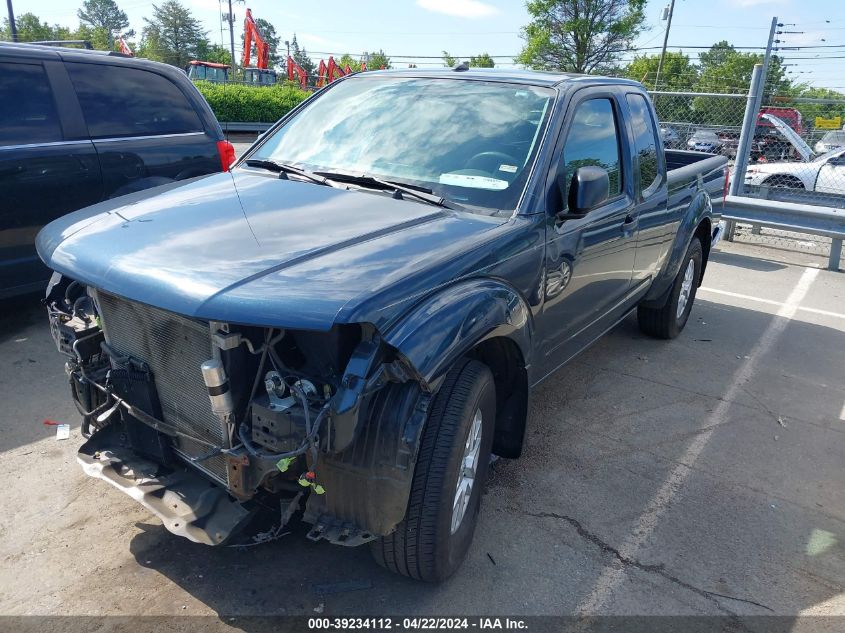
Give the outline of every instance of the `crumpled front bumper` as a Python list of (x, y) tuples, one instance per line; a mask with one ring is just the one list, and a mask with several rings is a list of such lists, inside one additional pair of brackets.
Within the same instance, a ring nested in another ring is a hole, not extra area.
[(239, 531), (253, 514), (231, 498), (225, 490), (186, 467), (168, 469), (137, 455), (129, 449), (122, 446), (116, 428), (108, 427), (96, 433), (80, 448), (77, 458), (86, 474), (108, 482), (134, 499), (161, 519), (167, 530), (194, 542), (210, 545), (221, 545)]

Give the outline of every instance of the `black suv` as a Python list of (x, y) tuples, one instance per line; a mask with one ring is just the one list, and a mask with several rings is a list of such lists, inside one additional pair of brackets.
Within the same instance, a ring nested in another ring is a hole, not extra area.
[(42, 226), (71, 211), (108, 199), (175, 181), (227, 170), (235, 156), (208, 104), (180, 69), (113, 53), (0, 42), (0, 298), (43, 288), (50, 274), (37, 257), (33, 239)]

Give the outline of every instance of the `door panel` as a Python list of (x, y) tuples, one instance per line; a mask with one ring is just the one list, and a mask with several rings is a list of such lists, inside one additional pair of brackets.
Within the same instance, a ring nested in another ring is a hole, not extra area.
[(832, 160), (822, 167), (817, 178), (815, 190), (819, 192), (843, 195), (845, 192), (845, 159), (840, 157)]
[[(589, 95), (570, 106), (572, 113), (565, 128), (567, 136), (562, 146), (562, 158), (557, 169), (567, 183), (578, 166), (598, 165), (608, 171), (610, 184), (609, 200), (580, 219), (559, 220), (550, 213), (547, 230), (545, 299), (541, 326), (546, 372), (551, 371), (576, 353), (606, 328), (608, 319), (614, 318), (616, 308), (630, 293), (636, 251), (637, 219), (631, 195), (629, 168), (624, 159), (627, 142), (619, 125), (619, 105), (612, 93), (608, 95)], [(568, 197), (568, 187), (560, 192), (560, 201), (555, 208), (561, 208)]]
[(633, 276), (634, 284), (644, 283), (655, 277), (660, 269), (673, 237), (671, 216), (667, 207), (667, 191), (665, 158), (663, 152), (659, 150), (660, 140), (656, 123), (653, 118), (651, 109), (643, 94), (630, 92), (625, 95), (625, 102), (627, 106), (630, 138), (634, 156), (633, 167), (634, 191), (638, 224), (638, 235)]
[(204, 133), (135, 138), (103, 139), (94, 141), (101, 165), (106, 198), (111, 198), (156, 186), (175, 180), (181, 180), (221, 170), (220, 158), (214, 142)]
[[(89, 140), (65, 141), (79, 131), (73, 124), (73, 102), (51, 82), (51, 74), (40, 61), (0, 59), (0, 131), (0, 297), (36, 289), (46, 283), (50, 273), (37, 257), (34, 244), (36, 233), (47, 223), (67, 213), (99, 201), (102, 196), (102, 184), (96, 151)], [(58, 62), (47, 62), (54, 72)]]
[(166, 77), (150, 70), (105, 64), (74, 63), (65, 64), (80, 105), (83, 116), (100, 158), (106, 198), (110, 198), (174, 181), (221, 171), (220, 158), (215, 141), (204, 131), (202, 122), (193, 106), (179, 86)]
[(44, 225), (65, 214), (100, 201), (102, 194), (102, 184), (96, 152), (90, 141), (38, 145), (0, 147), (0, 263), (0, 294), (12, 294), (12, 288), (37, 287), (49, 279), (50, 273), (37, 256), (34, 244), (35, 236)]

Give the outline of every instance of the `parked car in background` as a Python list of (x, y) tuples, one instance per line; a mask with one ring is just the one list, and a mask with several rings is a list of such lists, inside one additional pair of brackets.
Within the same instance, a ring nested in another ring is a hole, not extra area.
[(660, 135), (665, 149), (678, 149), (682, 148), (683, 144), (680, 136), (676, 129), (671, 126), (665, 125), (660, 127)]
[(43, 225), (69, 212), (111, 198), (227, 169), (236, 157), (207, 103), (182, 71), (171, 66), (106, 52), (0, 42), (0, 247), (0, 298), (44, 288), (51, 274), (35, 254), (34, 237)]
[(839, 148), (845, 147), (845, 130), (834, 130), (825, 133), (819, 141), (815, 144), (814, 149), (817, 154), (823, 154)]
[(219, 546), (237, 534), (259, 508), (272, 508), (283, 526), (304, 505), (303, 520), (313, 525), (307, 538), (347, 546), (370, 544), (375, 559), (389, 570), (421, 580), (440, 581), (457, 570), (471, 543), (492, 453), (516, 459), (523, 448), (530, 390), (636, 309), (641, 330), (664, 340), (678, 336), (687, 322), (713, 245), (720, 235), (720, 207), (727, 160), (722, 156), (663, 149), (651, 100), (643, 85), (622, 79), (459, 66), (453, 70), (379, 71), (340, 78), (294, 109), (255, 143), (229, 173), (82, 210), (45, 226), (38, 238), (39, 254), (56, 272), (46, 298), (50, 322), (83, 416), (84, 443), (77, 457), (87, 473), (113, 484), (160, 517), (168, 530), (196, 542)]
[(845, 148), (839, 148), (805, 162), (781, 162), (759, 163), (748, 167), (745, 181), (748, 186), (767, 186), (841, 195), (845, 193)]
[(694, 151), (713, 153), (720, 153), (722, 148), (722, 142), (716, 132), (709, 130), (698, 130), (687, 140), (687, 148)]

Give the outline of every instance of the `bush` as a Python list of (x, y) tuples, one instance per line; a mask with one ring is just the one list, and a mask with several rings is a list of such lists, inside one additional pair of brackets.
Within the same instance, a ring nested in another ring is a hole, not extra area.
[(309, 93), (288, 84), (261, 87), (230, 83), (226, 84), (218, 84), (204, 81), (200, 81), (195, 84), (206, 99), (218, 120), (226, 122), (260, 122), (271, 123), (276, 121), (307, 97)]

